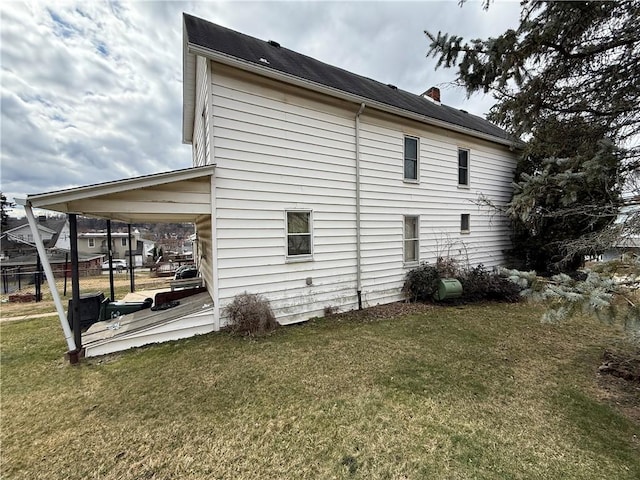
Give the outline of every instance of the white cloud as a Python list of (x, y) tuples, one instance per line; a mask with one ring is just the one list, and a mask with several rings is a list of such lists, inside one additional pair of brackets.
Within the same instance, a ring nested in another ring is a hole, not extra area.
[(434, 69), (435, 62), (425, 57), (429, 45), (423, 30), (451, 32), (472, 38), (496, 35), (517, 24), (519, 3), (494, 3), (487, 13), (476, 3), (469, 2), (461, 9), (454, 0), (446, 2), (340, 2), (101, 2), (1, 3), (0, 12), (2, 91), (1, 155), (2, 191), (11, 197), (186, 167), (191, 164), (190, 147), (181, 144), (182, 72), (182, 11), (187, 12), (256, 37), (276, 40), (286, 47), (365, 76), (420, 94), (433, 84), (441, 87), (444, 103), (481, 115), (487, 112), (492, 102), (490, 98), (475, 97), (467, 101), (464, 92), (449, 86), (455, 72)]

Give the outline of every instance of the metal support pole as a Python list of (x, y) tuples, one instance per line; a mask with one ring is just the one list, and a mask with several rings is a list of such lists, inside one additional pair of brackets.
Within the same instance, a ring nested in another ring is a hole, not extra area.
[(21, 203), (24, 207), (26, 216), (31, 229), (36, 247), (38, 252), (41, 256), (45, 273), (54, 301), (61, 325), (69, 351), (70, 352), (76, 352), (76, 345), (57, 290), (54, 276), (47, 258), (46, 253), (30, 204), (26, 203)]
[(35, 284), (35, 301), (39, 303), (42, 299), (41, 286), (41, 274), (42, 268), (39, 254), (36, 253), (36, 259), (37, 259), (36, 263)]
[(112, 242), (111, 227), (111, 220), (107, 220), (107, 232), (108, 254), (109, 277), (110, 291), (110, 299), (113, 303), (115, 300), (114, 279), (113, 274), (113, 262), (112, 264), (113, 256)]
[(65, 257), (64, 276), (64, 285), (63, 296), (67, 296), (67, 288), (68, 266), (68, 260), (69, 254), (67, 253), (69, 252), (65, 253)]
[(134, 263), (132, 260), (132, 241), (131, 228), (131, 224), (128, 224), (128, 235), (129, 257), (129, 263), (130, 285), (130, 291), (132, 294), (135, 290), (134, 271)]
[(69, 214), (70, 238), (71, 260), (72, 299), (72, 319), (74, 339), (78, 352), (82, 347), (81, 332), (81, 320), (79, 311), (80, 297), (79, 279), (78, 256), (77, 231), (77, 218), (76, 214)]

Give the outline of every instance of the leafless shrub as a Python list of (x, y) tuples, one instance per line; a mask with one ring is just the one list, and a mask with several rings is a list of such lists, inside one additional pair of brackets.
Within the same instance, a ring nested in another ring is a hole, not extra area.
[(224, 313), (230, 320), (229, 329), (234, 333), (252, 336), (260, 335), (271, 331), (275, 329), (277, 325), (273, 312), (267, 299), (259, 295), (245, 292), (235, 296), (233, 301), (224, 308)]

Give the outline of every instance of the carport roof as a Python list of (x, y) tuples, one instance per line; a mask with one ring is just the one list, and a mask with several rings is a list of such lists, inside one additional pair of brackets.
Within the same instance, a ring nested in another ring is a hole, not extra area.
[(25, 199), (16, 199), (17, 203), (35, 208), (45, 209), (65, 213), (71, 213), (120, 221), (127, 223), (184, 222), (194, 222), (197, 217), (211, 214), (211, 178), (214, 174), (215, 165), (208, 165), (102, 183), (51, 192), (28, 195)]

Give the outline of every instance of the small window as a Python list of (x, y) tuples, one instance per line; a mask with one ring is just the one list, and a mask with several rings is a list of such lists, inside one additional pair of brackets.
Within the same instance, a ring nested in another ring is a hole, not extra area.
[(404, 263), (417, 263), (419, 260), (419, 216), (404, 216)]
[(287, 256), (297, 258), (311, 257), (312, 252), (312, 226), (311, 211), (286, 211), (287, 245)]
[(463, 149), (458, 149), (458, 185), (463, 186), (469, 186), (469, 150)]
[(462, 233), (469, 233), (470, 231), (470, 214), (461, 214), (460, 221), (460, 228)]
[(404, 137), (404, 180), (418, 182), (418, 139), (413, 137)]
[(92, 248), (95, 247), (95, 239), (91, 238), (89, 238), (88, 241), (88, 247)]
[(122, 238), (121, 241), (121, 245), (125, 247), (127, 246), (127, 238)]

